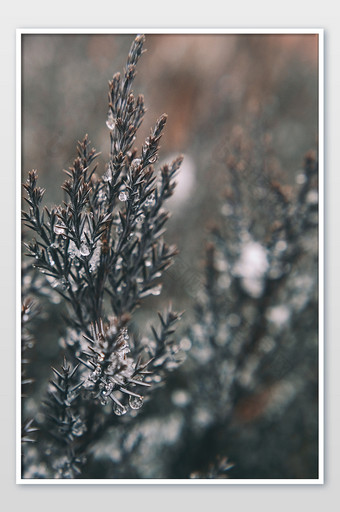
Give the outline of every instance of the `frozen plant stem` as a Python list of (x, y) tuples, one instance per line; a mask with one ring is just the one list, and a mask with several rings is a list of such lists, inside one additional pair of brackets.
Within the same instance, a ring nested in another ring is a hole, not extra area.
[[(25, 245), (33, 267), (45, 275), (53, 295), (57, 293), (65, 302), (67, 313), (67, 336), (62, 340), (67, 356), (60, 370), (53, 369), (57, 379), (52, 381), (40, 441), (51, 455), (44, 459), (45, 477), (78, 478), (85, 463), (88, 447), (93, 444), (112, 422), (112, 418), (140, 408), (152, 382), (151, 369), (161, 371), (171, 361), (171, 369), (179, 363), (175, 341), (167, 339), (175, 332), (165, 328), (180, 318), (176, 312), (168, 311), (165, 323), (161, 314), (162, 334), (159, 338), (153, 329), (158, 348), (148, 350), (129, 335), (129, 325), (134, 311), (144, 297), (161, 293), (161, 274), (170, 266), (177, 249), (166, 244), (162, 237), (169, 216), (164, 207), (166, 200), (173, 194), (175, 186), (174, 179), (182, 160), (180, 156), (170, 164), (162, 166), (158, 173), (155, 168), (160, 141), (167, 119), (165, 114), (161, 115), (142, 147), (140, 155), (133, 145), (145, 112), (143, 95), (134, 96), (132, 89), (137, 63), (143, 52), (144, 36), (137, 36), (132, 44), (123, 75), (117, 72), (109, 83), (109, 105), (106, 123), (110, 138), (110, 154), (105, 170), (100, 175), (96, 161), (98, 153), (92, 148), (87, 134), (78, 144), (77, 154), (72, 166), (66, 172), (67, 178), (62, 187), (67, 197), (63, 203), (50, 209), (42, 206), (45, 190), (37, 185), (38, 178), (37, 171), (31, 170), (24, 186), (28, 211), (23, 212), (23, 223), (36, 236)], [(25, 468), (24, 475), (30, 475), (32, 470)]]

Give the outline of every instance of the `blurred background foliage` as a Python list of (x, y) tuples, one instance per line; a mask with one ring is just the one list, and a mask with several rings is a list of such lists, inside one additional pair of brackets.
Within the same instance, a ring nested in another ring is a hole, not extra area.
[[(230, 157), (239, 141), (248, 158), (239, 157), (238, 163), (250, 169), (245, 175), (244, 186), (251, 198), (261, 172), (251, 173), (252, 166), (258, 167), (259, 153), (263, 154), (263, 168), (280, 183), (285, 194), (294, 201), (298, 197), (297, 188), (302, 182), (304, 155), (318, 145), (318, 41), (316, 35), (296, 34), (148, 34), (133, 90), (144, 95), (147, 111), (136, 142), (138, 149), (162, 112), (168, 113), (168, 121), (161, 145), (161, 164), (182, 153), (184, 157), (175, 194), (167, 205), (172, 214), (165, 237), (168, 243), (175, 243), (180, 251), (175, 263), (166, 273), (161, 297), (148, 298), (136, 314), (139, 325), (148, 325), (154, 321), (157, 310), (162, 311), (171, 301), (176, 311), (185, 310), (177, 335), (183, 337), (186, 350), (195, 344), (195, 335), (189, 335), (197, 322), (194, 311), (204, 299), (206, 280), (206, 247), (216, 227), (228, 221), (223, 213), (224, 196), (233, 185), (228, 170)], [(210, 422), (207, 404), (203, 397), (199, 408), (188, 415), (190, 401), (203, 396), (198, 384), (203, 374), (188, 350), (188, 358), (141, 411), (139, 422), (127, 432), (123, 425), (96, 448), (97, 465), (88, 478), (185, 478), (192, 474), (204, 476), (217, 456), (230, 458), (235, 465), (228, 473), (228, 478), (316, 478), (318, 461), (317, 346), (317, 229), (305, 235), (311, 261), (304, 266), (310, 277), (314, 306), (301, 312), (298, 321), (285, 328), (286, 343), (296, 345), (302, 337), (308, 338), (311, 344), (301, 343), (307, 362), (289, 377), (294, 351), (283, 357), (284, 365), (288, 366), (286, 388), (276, 388), (274, 403), (266, 400), (265, 389), (254, 387), (249, 395), (241, 395), (230, 410), (227, 396), (213, 407), (228, 409), (228, 415), (221, 416), (217, 422)], [(22, 57), (22, 159), (23, 181), (30, 169), (38, 169), (40, 185), (47, 189), (46, 198), (48, 206), (60, 201), (64, 172), (72, 163), (77, 142), (87, 133), (93, 145), (101, 154), (99, 161), (102, 171), (108, 158), (109, 140), (106, 124), (108, 82), (115, 72), (122, 69), (134, 34), (38, 35), (23, 36)], [(60, 316), (54, 312), (62, 305), (46, 302), (37, 318), (34, 333), (37, 343), (32, 355), (35, 381), (32, 392), (35, 399), (44, 395), (43, 383), (49, 378), (51, 360), (59, 355), (58, 338), (64, 334)], [(273, 213), (271, 204), (255, 198), (247, 214), (256, 225), (253, 233), (261, 242), (261, 227)], [(305, 288), (305, 281), (297, 285), (302, 265), (293, 275), (292, 291)], [(297, 376), (304, 393), (292, 393)], [(208, 368), (212, 375), (217, 371), (216, 361)], [(282, 364), (277, 373), (277, 382), (282, 378)], [(282, 399), (282, 393), (290, 396), (291, 400)]]

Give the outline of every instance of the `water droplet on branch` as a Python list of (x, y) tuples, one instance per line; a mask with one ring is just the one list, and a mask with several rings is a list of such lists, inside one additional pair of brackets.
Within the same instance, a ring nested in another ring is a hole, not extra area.
[(108, 401), (108, 398), (102, 394), (100, 397), (99, 402), (100, 400), (100, 404), (104, 406), (107, 405)]
[(80, 255), (80, 253), (78, 249), (77, 248), (76, 244), (71, 240), (68, 249), (68, 254), (70, 258), (70, 259), (74, 259), (76, 257)]
[(89, 255), (90, 253), (90, 248), (87, 243), (82, 243), (80, 247), (80, 254), (85, 257)]
[(148, 207), (153, 205), (154, 201), (154, 195), (152, 192), (147, 198), (145, 201), (145, 206), (147, 206)]
[(113, 170), (112, 169), (112, 165), (109, 164), (107, 169), (102, 178), (104, 182), (111, 182), (112, 180), (112, 174)]
[(143, 397), (141, 396), (134, 396), (130, 395), (129, 398), (129, 404), (131, 408), (132, 409), (136, 410), (141, 408), (143, 404)]
[(135, 159), (131, 162), (131, 164), (130, 169), (132, 170), (136, 170), (140, 164), (141, 163), (141, 159), (137, 158)]
[(159, 284), (142, 292), (140, 295), (141, 298), (151, 295), (157, 296), (161, 294), (162, 288), (162, 284)]
[(129, 197), (127, 192), (125, 191), (121, 191), (119, 194), (119, 200), (123, 202), (127, 201)]
[(124, 406), (121, 406), (116, 403), (114, 403), (113, 407), (113, 411), (117, 416), (121, 416), (125, 414), (126, 414), (127, 410)]
[(86, 430), (86, 426), (85, 425), (79, 417), (75, 422), (72, 427), (72, 434), (77, 437), (79, 437), (83, 435)]
[(54, 228), (54, 233), (58, 235), (62, 235), (66, 234), (66, 230), (67, 231), (65, 227), (60, 225), (55, 225)]
[(51, 266), (55, 266), (55, 262), (53, 258), (49, 252), (47, 253), (48, 257), (48, 260)]
[(114, 129), (116, 125), (116, 121), (112, 114), (112, 112), (109, 112), (108, 115), (106, 122), (106, 125), (111, 131), (114, 130)]

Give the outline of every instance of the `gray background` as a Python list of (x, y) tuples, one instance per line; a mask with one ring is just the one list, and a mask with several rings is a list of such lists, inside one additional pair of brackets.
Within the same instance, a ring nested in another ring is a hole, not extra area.
[[(262, 510), (293, 511), (305, 510), (330, 512), (337, 509), (339, 498), (339, 454), (340, 440), (338, 435), (339, 415), (338, 367), (339, 351), (336, 316), (340, 283), (337, 268), (340, 239), (336, 228), (339, 180), (336, 163), (338, 135), (336, 121), (340, 114), (338, 93), (340, 79), (338, 69), (340, 48), (335, 3), (326, 0), (316, 7), (290, 0), (281, 5), (265, 0), (221, 7), (220, 2), (212, 0), (198, 10), (193, 1), (184, 3), (176, 0), (167, 3), (151, 2), (129, 2), (126, 8), (117, 9), (113, 2), (98, 1), (88, 5), (59, 1), (57, 12), (54, 4), (33, 0), (29, 3), (17, 2), (7, 7), (2, 17), (0, 53), (2, 65), (0, 98), (2, 157), (1, 188), (3, 192), (1, 223), (2, 237), (1, 263), (3, 270), (1, 274), (1, 332), (2, 352), (0, 406), (1, 442), (1, 459), (0, 476), (3, 508), (6, 512), (72, 510), (91, 511), (105, 508), (146, 511), (161, 510), (166, 512), (175, 506), (181, 510), (189, 509), (197, 512), (221, 508), (236, 511)], [(145, 28), (149, 27), (216, 28), (325, 28), (325, 119), (326, 163), (325, 182), (325, 270), (325, 474), (325, 485), (281, 485), (242, 485), (122, 486), (52, 485), (16, 486), (15, 480), (15, 236), (15, 28), (54, 28), (106, 28), (110, 27)]]

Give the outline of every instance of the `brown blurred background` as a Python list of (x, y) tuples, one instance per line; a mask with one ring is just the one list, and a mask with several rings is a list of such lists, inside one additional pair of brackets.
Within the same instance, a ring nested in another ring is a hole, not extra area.
[[(225, 161), (229, 138), (236, 126), (247, 130), (250, 124), (257, 126), (269, 142), (275, 165), (280, 171), (283, 183), (292, 183), (306, 152), (316, 146), (318, 130), (318, 67), (317, 36), (305, 34), (239, 34), (146, 34), (145, 52), (138, 65), (138, 71), (133, 90), (135, 94), (144, 93), (147, 110), (136, 144), (139, 149), (158, 117), (164, 112), (168, 114), (168, 123), (161, 143), (160, 162), (182, 153), (186, 156), (178, 179), (178, 189), (169, 206), (173, 216), (168, 227), (167, 241), (176, 244), (180, 250), (179, 265), (189, 266), (193, 273), (200, 272), (207, 226), (216, 216), (222, 188), (227, 185), (225, 175)], [(22, 167), (24, 177), (31, 168), (39, 170), (40, 185), (47, 188), (47, 203), (61, 202), (60, 186), (66, 177), (61, 169), (67, 169), (74, 159), (76, 143), (87, 133), (95, 148), (101, 152), (100, 162), (102, 171), (109, 153), (109, 137), (106, 125), (108, 81), (116, 71), (122, 72), (134, 34), (92, 35), (88, 34), (28, 35), (23, 36), (22, 61)], [(165, 285), (180, 307), (186, 308), (189, 291), (178, 279), (170, 279)], [(170, 299), (162, 294), (165, 304)]]

